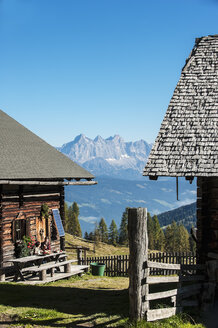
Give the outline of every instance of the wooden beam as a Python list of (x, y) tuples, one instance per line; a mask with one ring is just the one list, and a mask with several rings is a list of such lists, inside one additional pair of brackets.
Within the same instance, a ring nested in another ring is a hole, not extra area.
[(24, 202), (23, 193), (23, 185), (20, 185), (19, 188), (19, 207), (22, 207)]
[(176, 270), (180, 270), (181, 268), (181, 264), (175, 264), (163, 263), (159, 262), (147, 261), (146, 263), (148, 268), (155, 268)]
[(177, 198), (177, 202), (179, 199), (179, 195), (178, 182), (178, 177), (176, 177), (176, 190)]
[(32, 180), (34, 181), (26, 180), (0, 180), (0, 185), (4, 185), (2, 184), (9, 185), (65, 185), (95, 185), (99, 182), (95, 181), (42, 181)]
[(204, 275), (191, 275), (189, 276), (180, 277), (178, 276), (150, 276), (146, 278), (146, 283), (151, 284), (168, 283), (178, 282), (187, 281), (204, 281), (205, 277)]
[(182, 311), (182, 307), (175, 307), (171, 308), (164, 308), (152, 310), (149, 310), (147, 313), (147, 321), (153, 321), (170, 317), (176, 314), (181, 312)]
[(205, 265), (203, 264), (193, 264), (188, 265), (184, 264), (173, 264), (158, 262), (150, 261), (146, 261), (145, 264), (148, 268), (157, 268), (161, 269), (176, 270), (203, 270), (205, 269)]
[(181, 295), (187, 297), (195, 295), (200, 293), (201, 287), (202, 289), (202, 284), (200, 283), (198, 284), (192, 285), (180, 288), (174, 289), (168, 291), (153, 293), (148, 294), (146, 299), (150, 301), (150, 300), (154, 300), (159, 299), (166, 298), (178, 295)]
[(158, 178), (158, 176), (149, 176), (149, 180), (157, 180)]
[(147, 295), (147, 299), (145, 300), (154, 300), (159, 299), (166, 298), (174, 296), (178, 294), (178, 289), (174, 289), (172, 290), (167, 291), (163, 292), (153, 293)]
[(185, 176), (185, 179), (190, 182), (191, 185), (194, 179), (194, 177), (192, 176)]

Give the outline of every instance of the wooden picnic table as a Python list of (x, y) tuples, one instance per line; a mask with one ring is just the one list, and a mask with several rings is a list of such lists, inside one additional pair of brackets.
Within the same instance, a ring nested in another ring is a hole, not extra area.
[(23, 282), (25, 279), (22, 271), (23, 271), (24, 267), (26, 270), (24, 271), (28, 271), (29, 264), (31, 267), (35, 266), (39, 268), (44, 263), (52, 261), (57, 264), (60, 260), (60, 258), (66, 257), (66, 252), (53, 252), (53, 253), (42, 255), (35, 255), (19, 258), (9, 260), (6, 262), (12, 262), (14, 265), (15, 270), (14, 281), (17, 281), (19, 276)]

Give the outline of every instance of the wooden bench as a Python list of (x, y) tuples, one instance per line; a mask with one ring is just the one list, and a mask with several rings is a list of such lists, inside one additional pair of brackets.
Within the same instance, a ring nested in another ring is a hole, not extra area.
[(2, 267), (0, 269), (0, 282), (5, 282), (6, 278), (6, 276), (9, 277), (7, 276), (12, 276), (14, 275), (14, 271), (15, 269), (14, 265), (10, 265), (12, 266), (8, 266)]
[(54, 269), (59, 267), (64, 266), (64, 272), (66, 273), (70, 273), (71, 271), (71, 263), (76, 262), (78, 261), (76, 260), (67, 260), (65, 261), (55, 262), (51, 262), (43, 264), (42, 264), (39, 266), (35, 265), (37, 266), (27, 267), (22, 269), (22, 273), (26, 272), (37, 273), (39, 272), (39, 276), (40, 280), (45, 281), (46, 279), (46, 272), (47, 270), (51, 270), (51, 277), (53, 277), (54, 273)]

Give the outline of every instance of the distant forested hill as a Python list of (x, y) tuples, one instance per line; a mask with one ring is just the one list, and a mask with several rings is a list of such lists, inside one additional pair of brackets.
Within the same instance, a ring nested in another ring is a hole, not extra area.
[(196, 226), (196, 201), (195, 203), (177, 208), (177, 209), (165, 212), (158, 215), (158, 218), (161, 226), (164, 227), (172, 223), (173, 220), (184, 225), (188, 230), (189, 231), (192, 226)]

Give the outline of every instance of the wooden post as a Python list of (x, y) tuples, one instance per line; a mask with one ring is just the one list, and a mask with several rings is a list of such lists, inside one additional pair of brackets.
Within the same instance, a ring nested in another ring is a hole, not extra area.
[[(64, 186), (61, 186), (60, 189), (60, 214), (62, 222), (64, 228), (65, 230), (65, 212), (64, 201), (65, 193)], [(65, 251), (65, 237), (60, 237), (60, 249), (63, 251)]]
[(148, 247), (147, 224), (147, 209), (143, 208), (128, 208), (128, 223), (129, 245), (130, 252), (129, 259), (129, 276), (130, 284), (129, 286), (130, 320), (139, 320), (145, 317), (146, 312), (148, 309), (148, 301), (146, 301), (146, 292), (148, 292), (148, 285), (146, 285), (146, 277), (148, 269), (146, 268), (145, 263), (148, 259)]
[(0, 282), (4, 282), (5, 280), (5, 273), (3, 268), (0, 268)]
[(64, 265), (64, 272), (66, 273), (70, 273), (71, 271), (71, 263), (68, 263)]
[(86, 265), (87, 263), (87, 251), (88, 250), (84, 249), (84, 263), (82, 263)]
[(41, 271), (40, 274), (40, 280), (45, 281), (46, 279), (46, 270), (45, 269)]
[(82, 263), (82, 248), (77, 248), (77, 255), (78, 265), (81, 265)]
[(201, 310), (205, 312), (206, 312), (212, 309), (214, 304), (215, 291), (216, 285), (216, 272), (218, 263), (217, 260), (210, 260), (212, 261), (207, 261), (206, 264), (207, 282), (206, 281), (203, 285), (203, 290), (201, 294)]

